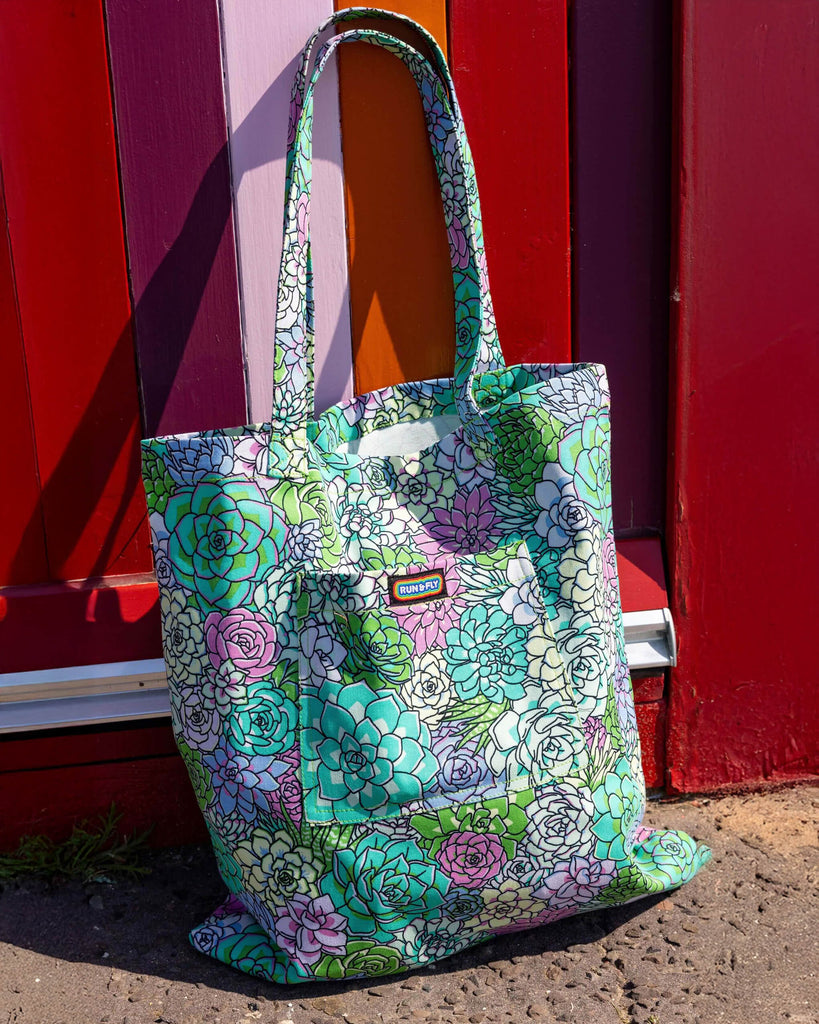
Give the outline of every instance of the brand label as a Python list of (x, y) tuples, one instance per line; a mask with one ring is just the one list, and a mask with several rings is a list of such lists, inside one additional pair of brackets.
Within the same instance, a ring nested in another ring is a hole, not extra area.
[(389, 576), (389, 605), (404, 605), (433, 600), (447, 595), (445, 578), (442, 572), (435, 570), (429, 570), (425, 572), (403, 576)]

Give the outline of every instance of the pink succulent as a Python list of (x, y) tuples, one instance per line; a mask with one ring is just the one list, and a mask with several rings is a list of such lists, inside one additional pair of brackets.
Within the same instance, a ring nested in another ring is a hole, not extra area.
[(245, 674), (248, 680), (260, 679), (268, 674), (278, 657), (280, 649), (277, 641), (275, 627), (246, 608), (237, 608), (227, 614), (212, 612), (205, 621), (206, 642), (211, 662), (217, 671), (227, 661), (231, 661), (236, 668)]
[(451, 834), (441, 844), (437, 857), (442, 869), (455, 884), (473, 888), (479, 887), (496, 876), (507, 860), (507, 856), (500, 841), (495, 836), (466, 831)]
[(346, 950), (346, 918), (336, 912), (330, 897), (326, 895), (313, 899), (306, 895), (297, 893), (276, 913), (275, 924), (276, 938), (280, 946), (295, 960), (306, 966), (317, 962), (326, 953), (338, 955)]

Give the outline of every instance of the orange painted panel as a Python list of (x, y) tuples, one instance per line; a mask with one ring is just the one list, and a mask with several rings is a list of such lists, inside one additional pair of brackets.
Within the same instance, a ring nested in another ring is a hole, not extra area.
[[(43, 516), (48, 554), (48, 576), (55, 580), (147, 571), (151, 565), (138, 459), (139, 413), (103, 15), (99, 0), (78, 4), (62, 0), (9, 0), (3, 6), (2, 31), (4, 60), (0, 65), (0, 132), (9, 228), (29, 382), (42, 500), (30, 519)], [(13, 578), (43, 578), (43, 566), (15, 566)]]
[[(365, 44), (351, 44), (340, 53), (341, 120), (349, 238), (351, 316), (356, 392), (361, 393), (401, 381), (451, 375), (454, 361), (454, 299), (443, 209), (417, 89), (406, 67), (392, 55)], [(391, 9), (414, 19), (431, 32), (446, 53), (446, 0), (392, 0)], [(419, 38), (391, 25), (386, 30), (418, 46)], [(385, 27), (383, 22), (357, 22), (355, 27)], [(336, 0), (336, 9), (349, 6)]]

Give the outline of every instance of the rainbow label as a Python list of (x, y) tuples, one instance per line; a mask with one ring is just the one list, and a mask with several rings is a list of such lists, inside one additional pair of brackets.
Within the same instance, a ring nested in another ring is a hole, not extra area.
[(389, 576), (389, 602), (390, 606), (405, 605), (428, 601), (447, 596), (446, 583), (443, 572), (435, 570), (429, 570), (424, 572), (403, 576)]

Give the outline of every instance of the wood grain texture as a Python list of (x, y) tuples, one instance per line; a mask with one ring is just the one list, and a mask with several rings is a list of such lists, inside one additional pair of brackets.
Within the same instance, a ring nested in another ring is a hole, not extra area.
[(667, 458), (670, 211), (671, 87), (671, 4), (640, 0), (618, 5), (594, 0), (577, 0), (571, 5), (572, 101), (573, 332), (576, 358), (606, 364), (612, 392), (612, 478), (614, 523), (617, 530), (663, 530)]
[(139, 575), (71, 583), (57, 583), (4, 588), (0, 593), (0, 672), (17, 672), (162, 657), (158, 590), (153, 572)]
[(665, 700), (646, 703), (638, 703), (635, 707), (640, 738), (642, 765), (646, 787), (650, 789), (664, 788), (666, 784), (666, 731), (667, 709)]
[(216, 4), (187, 0), (105, 0), (125, 214), (145, 431), (149, 435), (242, 425), (247, 421), (230, 185), (230, 175), (220, 53), (220, 34)]
[[(222, 1), (221, 7), (231, 160), (251, 422), (262, 422), (270, 418), (274, 346), (276, 284), (281, 251), (284, 171), (290, 93), (298, 55), (315, 28), (333, 12), (332, 0), (313, 0), (283, 7), (264, 0), (245, 0), (240, 4)], [(352, 395), (352, 359), (347, 278), (347, 250), (339, 117), (337, 72), (333, 66), (324, 73), (317, 89), (314, 126), (312, 246), (316, 303), (316, 406), (319, 411)]]
[(38, 581), (48, 578), (48, 572), (44, 526), (40, 509), (40, 486), (27, 371), (7, 222), (3, 183), (0, 174), (0, 223), (2, 230), (0, 241), (0, 404), (4, 434), (13, 441), (5, 446), (4, 474), (7, 481), (14, 481), (13, 501), (9, 493), (0, 503), (0, 586)]
[[(49, 577), (71, 579), (148, 570), (150, 558), (138, 458), (139, 418), (103, 18), (100, 3), (71, 4), (68, 0), (45, 0), (36, 4), (13, 0), (4, 4), (2, 23), (4, 61), (0, 65), (0, 130), (9, 233), (13, 255), (42, 493), (40, 507), (31, 512), (30, 529), (37, 532), (40, 517), (46, 533)], [(32, 579), (39, 575), (26, 563), (30, 553), (24, 545), (9, 572), (12, 579)]]
[[(356, 391), (362, 393), (401, 381), (451, 375), (454, 362), (454, 301), (443, 207), (417, 89), (405, 66), (391, 54), (363, 44), (350, 44), (340, 54), (341, 112), (349, 242), (351, 315)], [(446, 0), (396, 0), (391, 8), (414, 19), (430, 31), (446, 52)], [(417, 43), (419, 38), (392, 26), (387, 30)], [(384, 28), (384, 22), (375, 22), (366, 26)], [(349, 6), (336, 0), (336, 8)]]
[(673, 609), (681, 658), (671, 680), (669, 746), (670, 780), (676, 791), (690, 792), (773, 777), (797, 777), (819, 772), (819, 690), (815, 646), (817, 544), (814, 529), (819, 498), (817, 371), (819, 367), (819, 207), (816, 202), (819, 160), (819, 20), (812, 0), (729, 0), (717, 5), (684, 0), (680, 29), (679, 300), (674, 363), (673, 479), (669, 527)]
[(481, 197), (488, 265), (500, 340), (507, 362), (565, 362), (571, 359), (567, 28), (566, 0), (485, 0), (478, 6), (471, 0), (450, 0), (451, 65), (475, 161)]
[(150, 842), (154, 847), (207, 841), (207, 831), (181, 757), (176, 754), (141, 759), (4, 773), (0, 775), (0, 850), (13, 850), (22, 835), (43, 834), (59, 842), (69, 836), (75, 823), (106, 814), (114, 801), (122, 817), (119, 827), (123, 833), (140, 832), (151, 828)]

